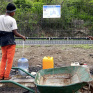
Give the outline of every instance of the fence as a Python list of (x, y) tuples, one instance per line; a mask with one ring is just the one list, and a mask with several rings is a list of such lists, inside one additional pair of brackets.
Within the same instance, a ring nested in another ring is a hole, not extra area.
[[(19, 33), (20, 33), (26, 36), (27, 37), (60, 37), (64, 38), (64, 37), (79, 38), (85, 38), (90, 35), (92, 35), (92, 30), (89, 30), (89, 28), (84, 27), (84, 21), (82, 20), (75, 19), (74, 21), (70, 23), (70, 27), (66, 29), (65, 30), (63, 26), (59, 26), (59, 27), (57, 26), (56, 28), (55, 23), (50, 22), (51, 18), (50, 20), (49, 18), (47, 23), (45, 23), (42, 21), (41, 20), (38, 24), (30, 23), (26, 22), (26, 23), (24, 22), (20, 23), (22, 22), (18, 22), (18, 25), (20, 25), (19, 28)], [(56, 22), (56, 24), (60, 24), (60, 22)], [(53, 29), (53, 25), (55, 26)], [(69, 27), (69, 24), (65, 24), (68, 25)], [(44, 20), (46, 20), (45, 18)]]

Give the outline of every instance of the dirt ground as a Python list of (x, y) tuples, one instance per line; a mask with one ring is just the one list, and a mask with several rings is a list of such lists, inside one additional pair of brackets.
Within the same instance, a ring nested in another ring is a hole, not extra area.
[[(23, 57), (28, 59), (29, 65), (29, 67), (38, 67), (38, 66), (42, 68), (42, 63), (43, 59), (46, 55), (47, 58), (48, 56), (53, 57), (54, 63), (54, 67), (57, 67), (70, 66), (72, 62), (86, 63), (90, 69), (93, 68), (93, 45), (26, 45), (25, 44), (24, 49), (22, 45), (17, 45), (16, 47), (15, 54), (13, 62), (13, 67), (17, 67), (18, 60)], [(1, 61), (2, 53), (1, 48), (0, 50), (0, 59)]]
[[(87, 63), (87, 64), (91, 70), (93, 67), (93, 45), (84, 45), (87, 47), (83, 48), (78, 45), (25, 45), (24, 50), (23, 52), (23, 46), (17, 45), (14, 58), (13, 64), (14, 68), (16, 66), (17, 68), (18, 59), (19, 59), (23, 57), (27, 58), (29, 63), (29, 67), (40, 67), (42, 70), (42, 61), (45, 56), (48, 57), (48, 56), (53, 57), (54, 61), (54, 67), (57, 67), (70, 66), (72, 62)], [(9, 87), (8, 89), (6, 88), (3, 89), (2, 87), (0, 91), (2, 91), (1, 93), (20, 93), (20, 89), (19, 92), (18, 91), (18, 90), (14, 92), (10, 92)], [(2, 53), (0, 48), (0, 50), (0, 61), (1, 59)], [(26, 93), (28, 93), (27, 91)]]
[[(93, 66), (93, 46), (91, 45), (84, 45), (90, 48), (83, 48), (77, 45), (28, 45), (30, 46), (26, 46), (25, 45), (24, 50), (23, 52), (23, 47), (21, 46), (17, 46), (14, 58), (13, 66), (17, 66), (18, 59), (19, 59), (23, 57), (27, 58), (29, 62), (29, 66), (35, 67), (37, 66), (41, 66), (42, 68), (42, 61), (45, 56), (48, 57), (48, 56), (53, 57), (54, 61), (54, 67), (70, 66), (72, 62), (87, 63), (87, 66), (88, 64), (89, 68), (92, 68)], [(1, 59), (1, 54), (0, 57)]]

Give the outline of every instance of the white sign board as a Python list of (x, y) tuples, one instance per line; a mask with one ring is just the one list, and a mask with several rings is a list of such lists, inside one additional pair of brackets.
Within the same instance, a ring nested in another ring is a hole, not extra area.
[(60, 18), (61, 16), (61, 5), (43, 5), (43, 18)]

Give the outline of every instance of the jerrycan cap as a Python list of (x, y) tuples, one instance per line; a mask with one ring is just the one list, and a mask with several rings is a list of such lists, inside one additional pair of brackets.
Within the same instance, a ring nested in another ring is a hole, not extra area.
[(49, 55), (47, 58), (51, 58)]
[(87, 65), (85, 62), (84, 65)]
[(47, 58), (52, 58), (54, 57), (47, 56)]

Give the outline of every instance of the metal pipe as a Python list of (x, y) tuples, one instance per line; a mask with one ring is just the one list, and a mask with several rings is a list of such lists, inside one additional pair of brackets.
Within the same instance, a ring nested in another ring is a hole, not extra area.
[(18, 69), (24, 72), (28, 75), (34, 78), (36, 77), (27, 72), (23, 69), (18, 67), (12, 67), (12, 69)]
[[(76, 38), (74, 37), (26, 37), (26, 39), (29, 39), (36, 40), (34, 39), (39, 40), (39, 39), (42, 40), (40, 39), (45, 40), (43, 39), (50, 40), (58, 40), (58, 39), (62, 40), (63, 38), (63, 40), (68, 38), (69, 40), (73, 39), (74, 40), (81, 40), (81, 39), (85, 40), (89, 40), (89, 38), (87, 37)], [(17, 39), (21, 39), (23, 38), (17, 37), (14, 38)]]

